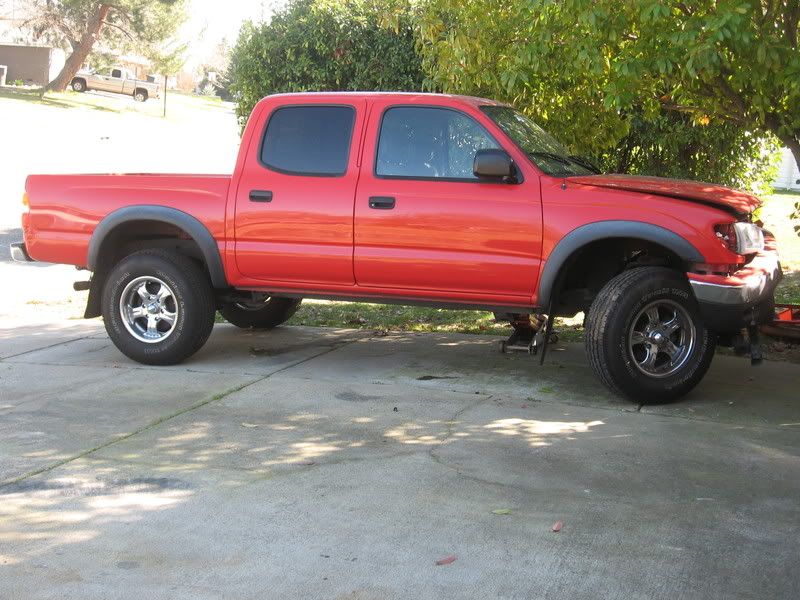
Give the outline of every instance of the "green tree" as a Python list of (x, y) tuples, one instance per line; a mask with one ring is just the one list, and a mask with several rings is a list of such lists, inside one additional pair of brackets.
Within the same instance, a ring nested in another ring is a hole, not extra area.
[[(756, 155), (764, 140), (774, 136), (793, 151), (800, 165), (800, 53), (796, 45), (800, 0), (466, 0), (423, 0), (417, 17), (421, 53), (433, 83), (449, 90), (468, 90), (502, 97), (525, 107), (574, 148), (597, 155), (609, 151), (642, 123), (679, 122), (669, 114), (682, 114), (697, 135), (694, 140), (714, 144), (714, 133), (729, 137), (738, 131), (737, 145), (743, 145), (749, 158)], [(632, 133), (640, 138), (651, 127)]]
[(768, 192), (777, 173), (779, 156), (775, 138), (761, 138), (730, 122), (697, 123), (684, 113), (662, 111), (646, 118), (640, 113), (627, 115), (628, 133), (615, 146), (595, 157), (605, 172), (646, 174), (722, 183), (733, 187)]
[(48, 85), (46, 89), (60, 91), (65, 89), (97, 45), (107, 50), (134, 50), (144, 53), (151, 47), (157, 45), (172, 36), (185, 18), (185, 0), (29, 0), (27, 9), (31, 17), (29, 23), (39, 38), (68, 49), (68, 55), (64, 66), (60, 72)]
[(255, 105), (265, 95), (281, 92), (355, 90), (420, 90), (424, 79), (420, 61), (415, 51), (408, 1), (404, 0), (396, 5), (401, 8), (391, 26), (387, 26), (382, 2), (378, 0), (294, 0), (275, 14), (269, 22), (259, 25), (245, 23), (231, 55), (230, 74), (230, 89), (238, 104), (237, 113), (242, 125)]

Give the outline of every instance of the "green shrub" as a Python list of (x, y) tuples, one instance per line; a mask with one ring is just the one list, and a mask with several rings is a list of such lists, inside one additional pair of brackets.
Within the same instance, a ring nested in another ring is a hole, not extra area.
[(258, 25), (245, 23), (231, 55), (230, 88), (237, 105), (237, 115), (242, 126), (256, 103), (266, 95), (284, 92), (359, 90), (421, 90), (423, 78), (420, 61), (414, 49), (414, 40), (408, 10), (389, 26), (385, 23), (381, 3), (368, 0), (293, 0), (273, 16), (270, 22)]

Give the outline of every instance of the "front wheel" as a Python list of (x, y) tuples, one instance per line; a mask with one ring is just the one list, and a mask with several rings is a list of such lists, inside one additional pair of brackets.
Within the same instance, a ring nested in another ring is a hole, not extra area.
[(71, 86), (74, 92), (84, 92), (86, 88), (85, 82), (81, 79), (75, 79), (71, 82)]
[(684, 276), (673, 270), (661, 267), (644, 267), (626, 271), (608, 282), (596, 297), (588, 313), (585, 344), (591, 366), (603, 383), (612, 390), (643, 404), (664, 403), (678, 399), (696, 386), (708, 370), (715, 351), (716, 337), (706, 329), (700, 316), (696, 302)]
[(112, 341), (123, 354), (140, 363), (152, 365), (166, 365), (179, 363), (199, 350), (208, 338), (213, 328), (215, 309), (213, 292), (207, 275), (198, 265), (186, 256), (155, 248), (134, 253), (121, 260), (107, 276), (102, 295), (102, 311), (106, 329)]
[(221, 315), (230, 323), (240, 328), (271, 329), (285, 322), (295, 314), (303, 300), (299, 299), (273, 297), (254, 293), (251, 299), (235, 301), (225, 303), (220, 309)]
[(137, 102), (144, 102), (148, 99), (148, 95), (146, 91), (140, 89), (135, 91), (134, 96), (134, 100)]

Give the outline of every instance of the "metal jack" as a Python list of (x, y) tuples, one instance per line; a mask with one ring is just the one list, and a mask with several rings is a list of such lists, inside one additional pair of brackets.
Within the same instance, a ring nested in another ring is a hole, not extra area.
[(552, 333), (552, 326), (549, 322), (548, 318), (542, 315), (514, 314), (498, 320), (507, 320), (513, 328), (513, 332), (508, 339), (501, 342), (500, 347), (502, 353), (519, 352), (525, 352), (531, 355), (536, 355), (541, 347), (544, 356), (547, 341), (557, 339), (556, 334)]

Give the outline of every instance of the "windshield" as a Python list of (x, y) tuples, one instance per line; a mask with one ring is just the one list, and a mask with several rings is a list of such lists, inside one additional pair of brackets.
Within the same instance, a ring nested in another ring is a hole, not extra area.
[(504, 106), (482, 106), (481, 110), (489, 116), (533, 161), (542, 171), (551, 176), (571, 176), (595, 174), (599, 172), (585, 159), (569, 154), (565, 147), (532, 120), (513, 108)]

